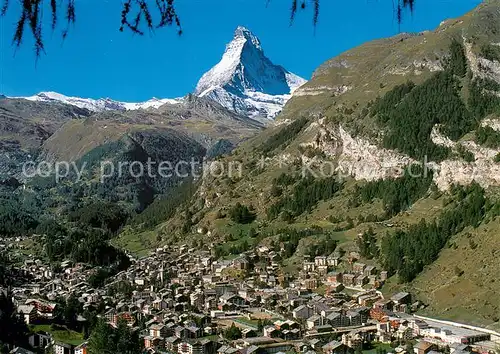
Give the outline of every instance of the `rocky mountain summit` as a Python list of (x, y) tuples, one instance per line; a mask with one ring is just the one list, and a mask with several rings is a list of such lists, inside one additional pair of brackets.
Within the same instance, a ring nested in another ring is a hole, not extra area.
[[(274, 64), (265, 56), (259, 39), (247, 29), (240, 26), (235, 31), (233, 40), (226, 46), (226, 50), (220, 62), (202, 76), (198, 83), (194, 94), (214, 101), (230, 111), (248, 118), (260, 118), (273, 119), (282, 109), (295, 89), (302, 85), (307, 81), (281, 67)], [(16, 98), (37, 102), (52, 103), (61, 103), (71, 105), (94, 112), (116, 111), (154, 110), (164, 105), (171, 105), (180, 104), (189, 99), (189, 95), (178, 98), (155, 98), (142, 102), (122, 102), (107, 98), (94, 99), (90, 98), (72, 97), (55, 92), (39, 92), (32, 96)]]
[(273, 64), (265, 55), (259, 39), (247, 29), (240, 26), (235, 31), (233, 40), (228, 44), (220, 62), (202, 76), (196, 87), (195, 94), (202, 97), (207, 97), (219, 103), (229, 109), (250, 117), (259, 116), (267, 118), (274, 118), (281, 110), (293, 91), (305, 83), (307, 81), (288, 71), (281, 66)]

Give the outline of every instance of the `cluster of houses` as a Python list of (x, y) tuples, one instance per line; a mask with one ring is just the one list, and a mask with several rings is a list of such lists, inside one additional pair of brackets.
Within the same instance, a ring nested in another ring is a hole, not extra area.
[(304, 256), (302, 271), (300, 275), (304, 280), (304, 286), (310, 289), (314, 289), (322, 284), (326, 285), (328, 291), (339, 292), (347, 288), (364, 289), (368, 288), (373, 289), (377, 289), (381, 287), (388, 278), (388, 272), (384, 270), (379, 271), (376, 266), (364, 264), (356, 261), (360, 258), (356, 252), (352, 252), (346, 257), (342, 257), (339, 252), (335, 252), (329, 256), (317, 256), (313, 258), (308, 255)]
[[(139, 334), (148, 353), (217, 354), (285, 353), (289, 352), (343, 354), (358, 352), (374, 342), (394, 344), (392, 352), (403, 354), (409, 350), (419, 354), (428, 354), (432, 351), (454, 348), (458, 354), (471, 351), (486, 352), (485, 348), (493, 346), (490, 333), (433, 323), (410, 314), (415, 305), (409, 293), (399, 293), (387, 299), (376, 289), (388, 274), (375, 268), (355, 261), (347, 270), (340, 271), (341, 256), (335, 254), (329, 257), (305, 258), (301, 272), (297, 276), (285, 275), (278, 265), (279, 253), (260, 247), (229, 260), (214, 259), (210, 252), (182, 246), (168, 246), (158, 249), (149, 256), (133, 261), (129, 269), (115, 275), (101, 288), (92, 288), (87, 281), (93, 270), (79, 264), (64, 263), (57, 274), (37, 260), (26, 261), (21, 270), (34, 280), (30, 284), (13, 289), (14, 302), (20, 315), (28, 324), (52, 322), (56, 306), (54, 301), (57, 296), (75, 295), (84, 307), (105, 307), (101, 316), (113, 327), (123, 320)], [(52, 346), (57, 354), (87, 354), (86, 342), (78, 346), (54, 341), (48, 333), (33, 333), (29, 341), (35, 349)], [(236, 337), (226, 335), (233, 326), (239, 329)], [(314, 292), (321, 285), (326, 286), (326, 292)], [(415, 344), (410, 350), (409, 343)]]

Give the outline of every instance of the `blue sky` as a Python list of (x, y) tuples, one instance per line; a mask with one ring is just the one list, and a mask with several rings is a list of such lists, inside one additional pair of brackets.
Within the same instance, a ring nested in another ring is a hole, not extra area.
[[(150, 35), (141, 36), (119, 32), (121, 0), (76, 0), (76, 24), (63, 44), (60, 36), (61, 26), (53, 34), (47, 25), (45, 35), (46, 54), (35, 63), (31, 39), (28, 32), (21, 48), (16, 51), (10, 44), (18, 13), (17, 2), (11, 0), (11, 7), (5, 18), (0, 18), (0, 93), (10, 96), (34, 94), (41, 91), (56, 91), (67, 95), (93, 98), (108, 97), (124, 101), (140, 101), (155, 97), (161, 98), (182, 96), (192, 91), (201, 75), (219, 61), (227, 42), (231, 40), (235, 27), (245, 25), (260, 38), (266, 54), (272, 61), (307, 79), (320, 64), (342, 52), (369, 40), (397, 34), (399, 29), (394, 17), (392, 0), (322, 0), (319, 24), (314, 32), (310, 10), (300, 11), (293, 26), (289, 28), (289, 9), (291, 0), (271, 0), (266, 9), (266, 0), (176, 0), (184, 31), (180, 38), (173, 29), (163, 28)], [(477, 6), (480, 0), (417, 0), (414, 15), (407, 14), (400, 31), (418, 31), (435, 28), (444, 19), (458, 17)], [(50, 17), (47, 7), (46, 20)]]

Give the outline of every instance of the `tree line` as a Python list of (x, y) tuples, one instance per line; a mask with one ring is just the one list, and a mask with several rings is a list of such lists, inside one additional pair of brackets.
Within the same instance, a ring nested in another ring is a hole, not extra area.
[(280, 147), (284, 146), (296, 137), (308, 123), (308, 119), (304, 118), (300, 118), (281, 128), (278, 132), (274, 134), (263, 143), (259, 146), (259, 150), (265, 155)]
[[(331, 198), (343, 188), (343, 183), (338, 181), (338, 178), (332, 177), (319, 179), (308, 176), (299, 179), (292, 187), (290, 195), (284, 196), (282, 197), (267, 209), (267, 217), (271, 220), (275, 219), (282, 213), (288, 215), (290, 219), (299, 216), (305, 212), (311, 212), (318, 202), (327, 200)], [(279, 181), (275, 181), (274, 184), (280, 183)]]
[[(427, 156), (430, 160), (440, 161), (450, 156), (451, 150), (433, 143), (431, 137), (432, 129), (438, 124), (443, 134), (453, 140), (457, 140), (478, 127), (478, 122), (488, 114), (498, 111), (500, 104), (500, 99), (489, 91), (498, 89), (498, 84), (486, 79), (474, 78), (470, 75), (466, 77), (468, 70), (467, 61), (463, 45), (454, 39), (450, 46), (450, 55), (444, 62), (445, 70), (435, 74), (421, 85), (416, 86), (410, 82), (395, 87), (373, 103), (371, 109), (372, 115), (376, 116), (378, 121), (387, 131), (383, 140), (384, 147), (398, 150), (416, 159), (421, 159)], [(467, 106), (461, 98), (462, 85), (467, 85), (469, 92)]]
[(479, 185), (475, 184), (467, 187), (452, 187), (452, 200), (446, 211), (441, 216), (435, 220), (427, 222), (422, 219), (418, 224), (410, 226), (407, 230), (398, 230), (385, 236), (382, 241), (381, 256), (384, 267), (392, 274), (398, 274), (400, 282), (410, 282), (427, 266), (436, 260), (441, 250), (447, 243), (449, 239), (469, 226), (476, 227), (480, 224), (487, 212), (485, 192)]
[(425, 169), (422, 165), (412, 166), (412, 170), (406, 169), (403, 176), (399, 178), (391, 178), (368, 182), (360, 187), (357, 187), (355, 197), (365, 203), (371, 202), (376, 198), (383, 200), (384, 209), (387, 217), (391, 217), (409, 208), (419, 199), (425, 196), (429, 189), (432, 183), (433, 175), (432, 171)]

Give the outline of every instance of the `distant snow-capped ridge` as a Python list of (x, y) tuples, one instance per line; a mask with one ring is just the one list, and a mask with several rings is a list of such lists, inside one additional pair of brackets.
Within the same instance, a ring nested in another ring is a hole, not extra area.
[(154, 108), (158, 108), (165, 104), (177, 104), (181, 102), (182, 98), (172, 99), (161, 99), (153, 98), (144, 102), (134, 103), (117, 101), (107, 98), (96, 99), (75, 97), (71, 97), (55, 92), (41, 92), (33, 96), (25, 97), (14, 97), (17, 98), (21, 98), (32, 101), (45, 102), (58, 102), (71, 105), (90, 110), (88, 111), (99, 112), (109, 110), (133, 110)]
[(245, 27), (239, 26), (236, 30), (232, 41), (228, 44), (220, 62), (202, 76), (197, 85), (195, 91), (196, 95), (209, 98), (219, 103), (223, 106), (238, 113), (251, 117), (259, 116), (272, 119), (279, 113), (294, 91), (307, 81), (288, 71), (281, 66), (273, 64), (265, 55), (259, 39)]
[[(265, 56), (259, 39), (246, 28), (239, 26), (235, 31), (233, 39), (227, 46), (221, 61), (202, 76), (195, 89), (195, 95), (213, 100), (229, 110), (250, 118), (258, 119), (262, 118), (273, 119), (278, 115), (295, 90), (307, 81), (280, 66), (274, 64)], [(94, 99), (66, 96), (56, 92), (41, 92), (33, 96), (12, 98), (21, 98), (32, 101), (47, 102), (58, 102), (72, 105), (95, 112), (110, 110), (124, 110), (156, 109), (166, 104), (178, 104), (184, 102), (185, 98), (165, 99), (153, 98), (145, 102), (133, 103), (116, 101), (109, 98)]]

